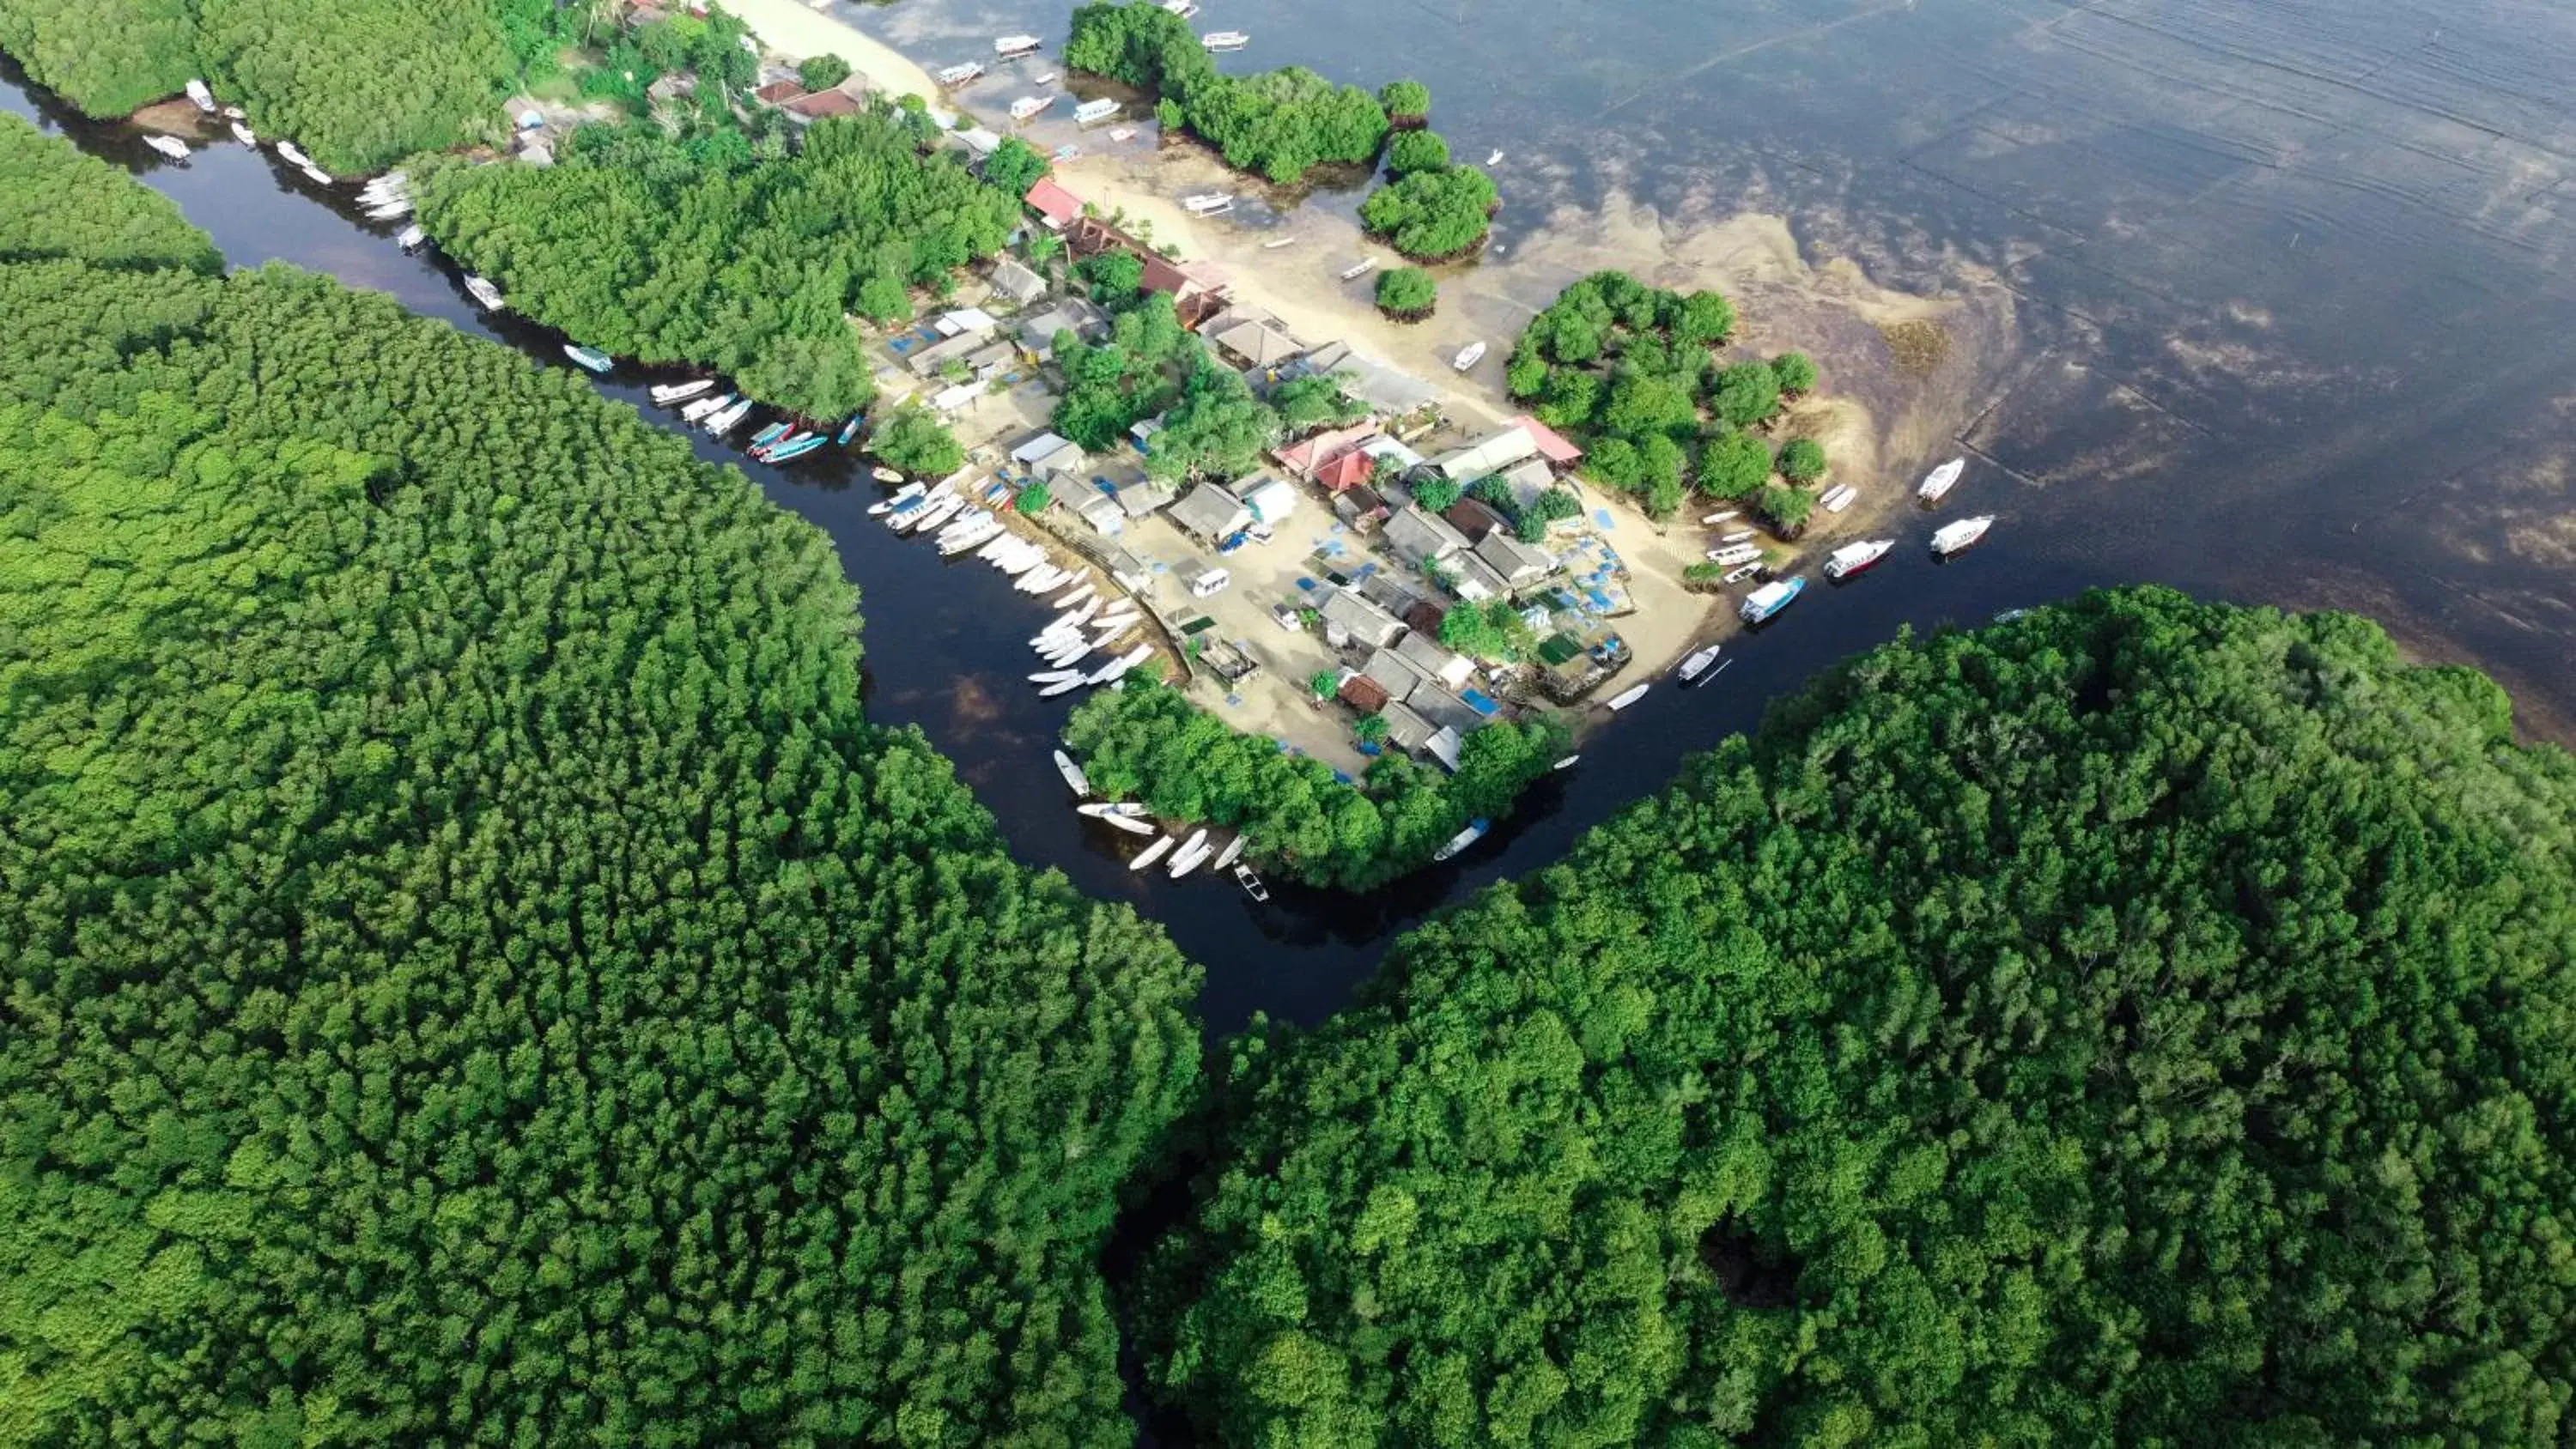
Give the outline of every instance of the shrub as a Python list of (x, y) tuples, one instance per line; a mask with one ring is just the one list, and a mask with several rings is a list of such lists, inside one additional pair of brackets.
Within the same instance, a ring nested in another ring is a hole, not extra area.
[(1391, 319), (1406, 322), (1420, 321), (1434, 313), (1437, 299), (1437, 285), (1430, 273), (1420, 267), (1402, 266), (1381, 273), (1375, 289), (1375, 301), (1379, 310)]

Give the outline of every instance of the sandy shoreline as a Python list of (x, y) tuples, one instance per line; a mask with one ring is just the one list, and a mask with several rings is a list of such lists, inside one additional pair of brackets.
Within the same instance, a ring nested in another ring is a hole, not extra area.
[[(1417, 325), (1389, 321), (1373, 305), (1374, 272), (1345, 283), (1338, 273), (1365, 257), (1390, 267), (1404, 260), (1334, 206), (1233, 171), (1196, 143), (1159, 145), (1150, 118), (1129, 117), (1138, 134), (1123, 144), (1109, 138), (1110, 125), (1078, 130), (1060, 108), (1019, 127), (1005, 113), (1012, 97), (1033, 89), (1008, 65), (965, 93), (944, 94), (920, 64), (844, 22), (793, 0), (742, 0), (735, 7), (765, 43), (794, 56), (836, 52), (883, 90), (918, 94), (1046, 150), (1071, 142), (1082, 154), (1055, 166), (1058, 179), (1103, 215), (1119, 214), (1160, 248), (1222, 268), (1238, 301), (1271, 314), (1309, 346), (1340, 339), (1428, 383), (1454, 421), (1473, 432), (1520, 412), (1501, 388), (1504, 363), (1521, 327), (1566, 285), (1596, 270), (1621, 269), (1656, 287), (1718, 289), (1736, 303), (1743, 320), (1739, 349), (1766, 354), (1796, 348), (1816, 357), (1825, 379), (1817, 394), (1792, 406), (1772, 441), (1813, 436), (1828, 448), (1828, 480), (1858, 485), (1861, 498), (1843, 515), (1818, 513), (1799, 542), (1771, 546), (1779, 574), (1810, 573), (1836, 545), (1890, 532), (1912, 515), (1912, 484), (1921, 471), (1958, 451), (1953, 440), (1981, 385), (1976, 355), (2009, 331), (2009, 299), (1990, 288), (1974, 299), (1917, 297), (1875, 285), (1850, 260), (1807, 258), (1783, 216), (1746, 212), (1675, 222), (1621, 196), (1600, 207), (1532, 219), (1512, 211), (1509, 161), (1496, 172), (1507, 197), (1503, 231), (1483, 258), (1431, 269), (1442, 287), (1436, 316)], [(1734, 635), (1740, 590), (1698, 594), (1681, 585), (1681, 575), (1730, 524), (1705, 529), (1697, 519), (1729, 505), (1692, 497), (1675, 519), (1659, 525), (1619, 496), (1586, 484), (1587, 507), (1611, 510), (1610, 543), (1631, 561), (1635, 613), (1615, 622), (1637, 660), (1601, 698), (1632, 682), (1659, 682), (1697, 644)], [(1217, 190), (1242, 198), (1234, 215), (1202, 218), (1186, 212), (1174, 197)], [(1928, 330), (1942, 341), (1930, 366), (1901, 356), (1891, 342), (1905, 329)], [(1466, 375), (1450, 367), (1457, 350), (1481, 340), (1489, 354)], [(1596, 706), (1570, 712), (1582, 733), (1611, 717)], [(1026, 64), (1058, 70), (1051, 56)]]

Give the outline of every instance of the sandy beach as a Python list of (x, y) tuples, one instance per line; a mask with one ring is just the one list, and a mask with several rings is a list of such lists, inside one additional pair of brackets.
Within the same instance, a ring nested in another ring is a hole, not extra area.
[(826, 53), (839, 55), (878, 89), (936, 99), (940, 91), (928, 73), (904, 55), (839, 20), (809, 8), (797, 0), (726, 0), (725, 8), (745, 21), (756, 37), (771, 48), (799, 60)]

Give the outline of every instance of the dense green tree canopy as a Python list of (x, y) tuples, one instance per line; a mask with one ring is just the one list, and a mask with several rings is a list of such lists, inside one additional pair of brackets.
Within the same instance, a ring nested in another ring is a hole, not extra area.
[[(1024, 197), (1031, 186), (1048, 174), (1052, 166), (1047, 156), (1018, 137), (1004, 138), (983, 163), (983, 176), (987, 182), (1014, 198)], [(1056, 240), (1051, 233), (1046, 235), (1049, 241)]]
[(1381, 273), (1375, 286), (1375, 302), (1379, 309), (1390, 317), (1404, 321), (1414, 321), (1430, 316), (1437, 305), (1437, 283), (1429, 272), (1421, 267), (1402, 266), (1387, 269)]
[(2409, 668), (2367, 623), (2197, 604), (2154, 590), (2092, 596), (1977, 633), (1898, 641), (1843, 666), (1543, 870), (1405, 937), (1364, 1005), (1306, 1034), (1260, 1033), (1235, 1047), (1195, 1217), (1171, 1233), (1153, 1277), (1155, 1380), (1225, 1444), (2533, 1445), (2562, 1442), (2573, 1389), (2576, 1188), (2576, 765), (2556, 749), (2517, 749), (2501, 692), (2466, 670)]
[(124, 266), (214, 273), (223, 261), (207, 237), (185, 221), (177, 206), (159, 193), (138, 185), (121, 170), (64, 145), (44, 143), (33, 126), (16, 116), (0, 114), (0, 192), (11, 204), (0, 212), (0, 259), (19, 261), (73, 257)]
[(1185, 19), (1145, 0), (1122, 4), (1101, 0), (1076, 8), (1063, 57), (1071, 68), (1106, 76), (1161, 96), (1157, 109), (1167, 128), (1176, 120), (1217, 149), (1229, 165), (1286, 185), (1322, 163), (1364, 164), (1375, 160), (1389, 126), (1379, 101), (1355, 86), (1336, 86), (1311, 70), (1292, 66), (1239, 78), (1222, 74)]
[(443, 249), (502, 285), (515, 308), (613, 354), (651, 361), (686, 361), (726, 371), (749, 394), (814, 419), (837, 419), (863, 406), (873, 393), (870, 370), (846, 314), (857, 308), (881, 317), (906, 283), (928, 285), (1001, 249), (1020, 218), (1016, 198), (979, 184), (948, 155), (923, 155), (904, 126), (880, 114), (819, 120), (790, 158), (759, 160), (733, 136), (682, 141), (651, 125), (583, 127), (551, 168), (445, 162), (414, 168), (421, 220)]
[(1450, 147), (1438, 133), (1427, 130), (1408, 130), (1395, 134), (1388, 145), (1386, 169), (1391, 176), (1399, 177), (1419, 171), (1436, 170), (1451, 165)]
[(1409, 257), (1432, 262), (1463, 256), (1484, 243), (1499, 199), (1490, 175), (1473, 166), (1452, 166), (1408, 173), (1369, 195), (1359, 210), (1364, 226)]
[[(0, 263), (0, 725), (0, 974), (0, 1443), (805, 1443), (1074, 1445), (1126, 1442), (1112, 1328), (1095, 1267), (1115, 1196), (1195, 1076), (1194, 975), (1157, 931), (1008, 862), (988, 818), (921, 739), (861, 719), (855, 598), (823, 536), (574, 378), (334, 284), (281, 269), (209, 277), (165, 236), (106, 215), (51, 259)], [(17, 154), (48, 142), (0, 125), (0, 188), (49, 172)], [(0, 189), (0, 217), (23, 216), (38, 200)]]
[(1402, 79), (1385, 84), (1378, 93), (1378, 101), (1391, 120), (1396, 122), (1418, 124), (1427, 118), (1431, 100), (1428, 87), (1413, 79)]
[(1821, 443), (1811, 438), (1795, 438), (1783, 444), (1777, 456), (1777, 465), (1783, 476), (1796, 483), (1811, 482), (1822, 476), (1827, 466), (1826, 453)]
[(853, 68), (848, 61), (836, 54), (827, 53), (805, 58), (798, 66), (798, 81), (808, 91), (818, 91), (838, 86), (851, 75)]
[(520, 63), (505, 41), (501, 15), (511, 0), (340, 0), (324, 6), (285, 0), (8, 0), (0, 5), (0, 46), (25, 64), (30, 75), (92, 115), (118, 115), (178, 91), (190, 77), (203, 76), (266, 135), (295, 139), (327, 171), (352, 174), (373, 170), (416, 150), (443, 148), (490, 133)]
[(919, 477), (942, 477), (956, 471), (964, 462), (965, 449), (950, 429), (928, 407), (909, 401), (879, 419), (866, 442), (868, 451), (892, 468)]

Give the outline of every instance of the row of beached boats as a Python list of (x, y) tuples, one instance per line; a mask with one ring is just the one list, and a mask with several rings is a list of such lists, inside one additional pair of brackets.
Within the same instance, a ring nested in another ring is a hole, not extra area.
[(1165, 834), (1149, 816), (1146, 805), (1134, 802), (1088, 800), (1093, 788), (1082, 768), (1064, 749), (1053, 751), (1055, 767), (1079, 800), (1078, 813), (1126, 834), (1154, 837), (1153, 842), (1130, 861), (1130, 871), (1142, 872), (1162, 863), (1169, 879), (1181, 879), (1207, 864), (1215, 873), (1230, 870), (1238, 883), (1255, 902), (1266, 902), (1270, 896), (1266, 886), (1248, 864), (1239, 861), (1248, 841), (1240, 832), (1220, 845), (1208, 827), (1199, 827), (1186, 834)]
[[(757, 404), (751, 398), (717, 390), (713, 379), (697, 379), (654, 386), (647, 393), (655, 406), (678, 406), (682, 420), (719, 439), (728, 435), (744, 421)], [(754, 460), (774, 465), (790, 462), (829, 444), (847, 447), (857, 436), (864, 417), (854, 414), (835, 429), (802, 427), (790, 419), (771, 422), (753, 434), (749, 451)], [(577, 363), (595, 372), (606, 372), (614, 361), (600, 351), (568, 343), (564, 351)]]

